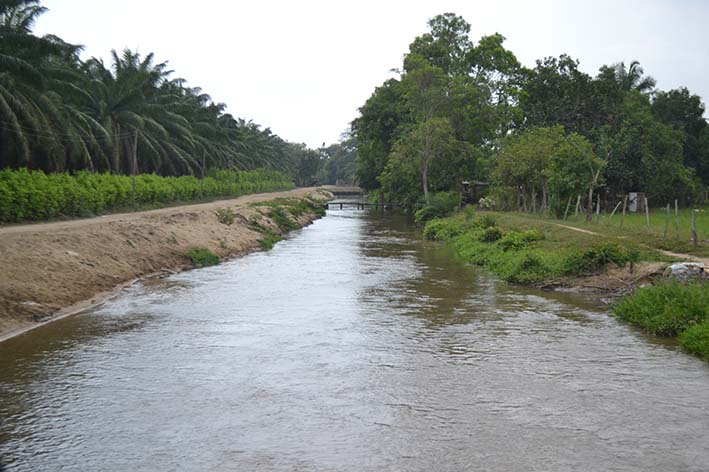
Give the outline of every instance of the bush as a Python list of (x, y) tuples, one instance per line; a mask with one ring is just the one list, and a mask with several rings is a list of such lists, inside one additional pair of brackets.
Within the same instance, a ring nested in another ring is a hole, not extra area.
[(677, 282), (667, 282), (641, 288), (634, 294), (627, 297), (614, 307), (614, 312), (622, 319), (635, 325), (652, 334), (664, 336), (675, 336), (693, 326), (709, 321), (709, 288), (704, 284), (697, 284), (683, 285)]
[(601, 270), (609, 263), (614, 263), (619, 267), (625, 266), (628, 262), (633, 263), (639, 261), (639, 252), (634, 249), (630, 249), (614, 244), (604, 243), (583, 251), (577, 251), (568, 256), (565, 262), (564, 268), (564, 272), (571, 275), (586, 275), (595, 273)]
[(464, 232), (464, 226), (458, 220), (444, 219), (434, 219), (426, 224), (423, 233), (425, 239), (434, 240), (448, 240)]
[(533, 253), (525, 253), (511, 264), (511, 270), (503, 276), (507, 281), (517, 283), (531, 283), (543, 280), (549, 277), (551, 272), (550, 268), (546, 265), (542, 257)]
[(496, 226), (496, 221), (494, 217), (487, 215), (482, 215), (477, 219), (473, 221), (473, 226), (480, 229), (484, 229)]
[(679, 335), (678, 341), (686, 350), (707, 360), (709, 360), (709, 322), (704, 322), (704, 323), (692, 326), (688, 328)]
[(416, 211), (414, 215), (414, 219), (417, 224), (422, 224), (435, 218), (439, 218), (448, 215), (458, 207), (459, 203), (459, 196), (452, 192), (440, 192), (432, 195), (430, 199), (430, 203)]
[[(41, 171), (30, 171), (26, 169), (0, 171), (0, 222), (7, 223), (54, 218), (62, 216), (69, 217), (93, 215), (129, 207), (133, 205), (132, 176), (109, 174), (95, 174), (83, 171), (72, 174), (64, 173), (45, 174)], [(152, 174), (141, 174), (136, 177), (135, 204), (142, 206), (157, 206), (172, 202), (209, 198), (232, 197), (251, 193), (290, 189), (293, 185), (284, 174), (262, 169), (250, 171), (213, 171), (202, 182), (193, 176), (163, 177)]]
[(228, 208), (219, 208), (214, 212), (219, 222), (226, 225), (233, 225), (236, 215), (232, 209)]
[(527, 247), (529, 243), (536, 241), (543, 240), (544, 236), (542, 233), (536, 230), (528, 230), (521, 232), (512, 230), (506, 233), (496, 244), (504, 251), (515, 250), (519, 250)]
[(198, 267), (202, 267), (215, 265), (220, 262), (220, 258), (216, 255), (207, 249), (203, 248), (194, 248), (187, 251), (185, 255), (191, 259), (192, 264)]
[(480, 232), (478, 236), (480, 241), (490, 243), (500, 240), (502, 238), (503, 234), (501, 229), (492, 225), (491, 227), (487, 227)]

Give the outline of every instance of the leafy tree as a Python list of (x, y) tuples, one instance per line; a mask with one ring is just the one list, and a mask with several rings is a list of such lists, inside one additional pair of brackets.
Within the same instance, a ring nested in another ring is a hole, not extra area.
[(675, 90), (657, 92), (652, 103), (652, 112), (660, 121), (683, 133), (683, 147), (684, 165), (693, 169), (705, 185), (709, 185), (709, 128), (704, 118), (705, 108), (699, 96), (691, 94), (687, 88), (683, 87)]
[(558, 210), (560, 203), (584, 192), (588, 192), (592, 203), (594, 189), (599, 185), (600, 175), (605, 163), (595, 155), (591, 143), (584, 137), (576, 133), (566, 136), (562, 127), (557, 125), (553, 127), (529, 129), (505, 139), (500, 152), (496, 157), (496, 165), (493, 176), (498, 185), (513, 189), (517, 192), (519, 208), (525, 211), (549, 212), (554, 201)]

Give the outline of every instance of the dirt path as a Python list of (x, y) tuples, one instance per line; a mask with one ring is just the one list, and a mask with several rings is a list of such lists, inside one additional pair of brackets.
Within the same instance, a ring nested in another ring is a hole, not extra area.
[[(87, 219), (4, 227), (0, 228), (0, 339), (101, 302), (118, 288), (147, 275), (181, 270), (191, 264), (184, 254), (191, 248), (204, 247), (224, 258), (240, 255), (257, 249), (262, 235), (249, 227), (249, 218), (259, 218), (261, 223), (278, 232), (278, 227), (264, 215), (266, 208), (249, 205), (284, 197), (328, 199), (330, 194), (314, 188), (302, 188), (289, 191), (250, 195), (232, 199), (139, 212), (116, 214)], [(231, 208), (237, 216), (232, 225), (220, 223), (215, 214), (217, 208)], [(301, 226), (308, 224), (315, 215), (303, 215), (298, 222)]]
[[(679, 253), (660, 249), (656, 248), (650, 248), (665, 255), (694, 262), (700, 262), (709, 268), (709, 258), (705, 258), (684, 253)], [(555, 223), (550, 223), (556, 226), (582, 233), (593, 235), (603, 236), (602, 234), (587, 230), (566, 225)]]
[(212, 211), (221, 207), (245, 206), (249, 204), (287, 197), (302, 198), (317, 190), (314, 186), (307, 188), (300, 188), (288, 191), (256, 194), (242, 196), (234, 199), (221, 200), (205, 203), (176, 206), (138, 212), (119, 213), (84, 219), (43, 223), (38, 223), (0, 227), (0, 236), (22, 233), (38, 233), (69, 230), (73, 228), (86, 227), (113, 222), (128, 221), (146, 217), (153, 217), (188, 211)]

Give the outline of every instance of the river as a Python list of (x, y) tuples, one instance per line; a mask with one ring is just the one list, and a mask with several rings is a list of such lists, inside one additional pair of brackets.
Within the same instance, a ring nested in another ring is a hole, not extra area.
[(612, 318), (597, 296), (545, 292), (506, 285), (483, 271), (461, 264), (445, 247), (424, 240), (404, 219), (393, 215), (345, 209), (334, 211), (265, 252), (132, 287), (100, 308), (53, 323), (0, 344), (0, 469), (11, 471), (473, 471), (709, 471), (709, 367), (671, 344), (650, 338)]

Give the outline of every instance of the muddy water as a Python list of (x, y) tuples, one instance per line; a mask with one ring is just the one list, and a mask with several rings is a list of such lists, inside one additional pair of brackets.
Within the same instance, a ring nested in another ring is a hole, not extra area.
[(358, 211), (335, 211), (269, 251), (131, 289), (100, 309), (56, 323), (0, 345), (0, 460), (9, 471), (220, 471), (224, 470), (451, 471), (709, 471), (709, 367), (671, 346), (649, 339), (609, 317), (604, 305), (592, 297), (546, 293), (507, 286), (483, 272), (461, 265), (444, 247), (424, 242), (400, 219)]

